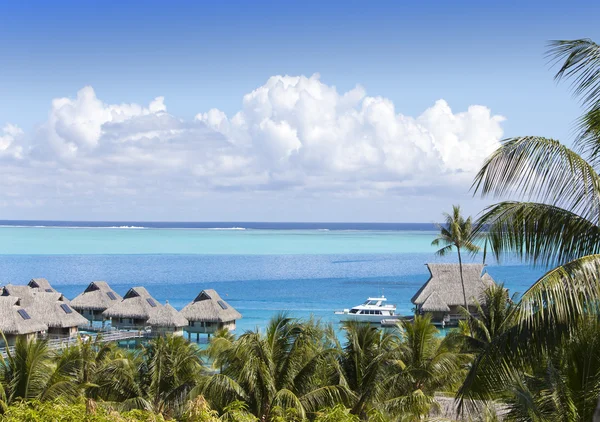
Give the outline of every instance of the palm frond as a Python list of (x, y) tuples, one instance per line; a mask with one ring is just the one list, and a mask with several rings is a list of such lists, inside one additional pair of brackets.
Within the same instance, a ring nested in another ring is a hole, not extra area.
[(488, 207), (480, 219), (479, 226), (475, 229), (479, 233), (484, 231), (489, 241), (491, 249), (497, 259), (507, 256), (517, 256), (534, 264), (548, 265), (558, 263), (563, 263), (579, 257), (600, 252), (600, 227), (578, 215), (566, 210), (555, 206), (539, 203), (506, 201)]
[(594, 106), (600, 99), (600, 47), (590, 39), (577, 39), (575, 40), (560, 40), (550, 41), (547, 53), (548, 56), (554, 64), (563, 62), (555, 76), (556, 80), (568, 79), (572, 80), (571, 86), (575, 96), (581, 98), (583, 106)]
[(529, 201), (550, 204), (565, 209), (597, 224), (600, 214), (600, 178), (593, 167), (576, 153), (556, 140), (539, 137), (529, 136), (505, 140), (500, 148), (488, 158), (476, 176), (472, 186), (475, 192), (479, 192), (484, 196), (493, 195), (497, 197), (504, 197), (509, 194), (514, 194), (525, 198)]

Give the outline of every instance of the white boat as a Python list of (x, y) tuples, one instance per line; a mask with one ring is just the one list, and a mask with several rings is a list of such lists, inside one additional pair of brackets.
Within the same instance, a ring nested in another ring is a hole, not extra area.
[(335, 311), (335, 314), (341, 316), (340, 320), (343, 322), (349, 321), (353, 321), (375, 323), (381, 323), (382, 320), (398, 319), (400, 317), (396, 313), (396, 306), (391, 304), (384, 304), (387, 300), (383, 295), (380, 297), (370, 297), (362, 304), (349, 309), (345, 309), (342, 311)]

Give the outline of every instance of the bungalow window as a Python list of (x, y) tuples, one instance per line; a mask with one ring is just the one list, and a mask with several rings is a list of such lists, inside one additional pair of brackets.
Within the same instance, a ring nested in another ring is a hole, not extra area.
[(189, 325), (187, 326), (194, 327), (194, 321), (189, 321), (188, 324)]
[(66, 314), (71, 314), (73, 312), (69, 305), (65, 304), (61, 304), (60, 306)]

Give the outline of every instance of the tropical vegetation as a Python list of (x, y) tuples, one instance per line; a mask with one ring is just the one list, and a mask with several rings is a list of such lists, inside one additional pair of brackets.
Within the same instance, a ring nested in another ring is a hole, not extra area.
[(559, 63), (558, 79), (570, 79), (585, 108), (573, 149), (551, 138), (528, 136), (508, 139), (485, 163), (474, 182), (474, 191), (484, 196), (513, 197), (488, 207), (477, 222), (462, 217), (459, 206), (446, 216), (435, 244), (443, 256), (455, 248), (462, 267), (462, 251), (475, 252), (483, 240), (498, 260), (515, 255), (534, 265), (548, 267), (548, 271), (521, 296), (511, 296), (502, 284), (487, 290), (469, 310), (465, 295), (464, 320), (450, 333), (442, 337), (427, 314), (385, 329), (350, 322), (339, 331), (317, 320), (299, 320), (284, 314), (275, 316), (264, 330), (248, 331), (236, 337), (228, 332), (218, 332), (205, 350), (178, 337), (158, 338), (130, 350), (97, 341), (83, 341), (59, 351), (51, 350), (46, 342), (22, 339), (0, 359), (0, 419), (8, 421), (107, 421), (149, 421), (178, 420), (187, 422), (246, 421), (291, 422), (424, 421), (443, 417), (445, 404), (457, 404), (464, 420), (496, 421), (592, 421), (600, 390), (600, 176), (600, 47), (590, 40), (553, 41), (548, 54)]

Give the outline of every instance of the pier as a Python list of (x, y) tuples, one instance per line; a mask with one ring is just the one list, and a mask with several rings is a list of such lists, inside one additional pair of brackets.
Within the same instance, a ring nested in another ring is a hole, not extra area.
[[(90, 337), (89, 341), (101, 343), (117, 342), (135, 339), (150, 338), (156, 337), (152, 333), (143, 331), (116, 331), (112, 332), (105, 332), (95, 338)], [(81, 340), (80, 337), (69, 337), (67, 338), (56, 338), (47, 340), (47, 345), (50, 350), (57, 350), (78, 344)], [(14, 351), (14, 346), (0, 348), (0, 354), (2, 357), (6, 357), (8, 351)]]

